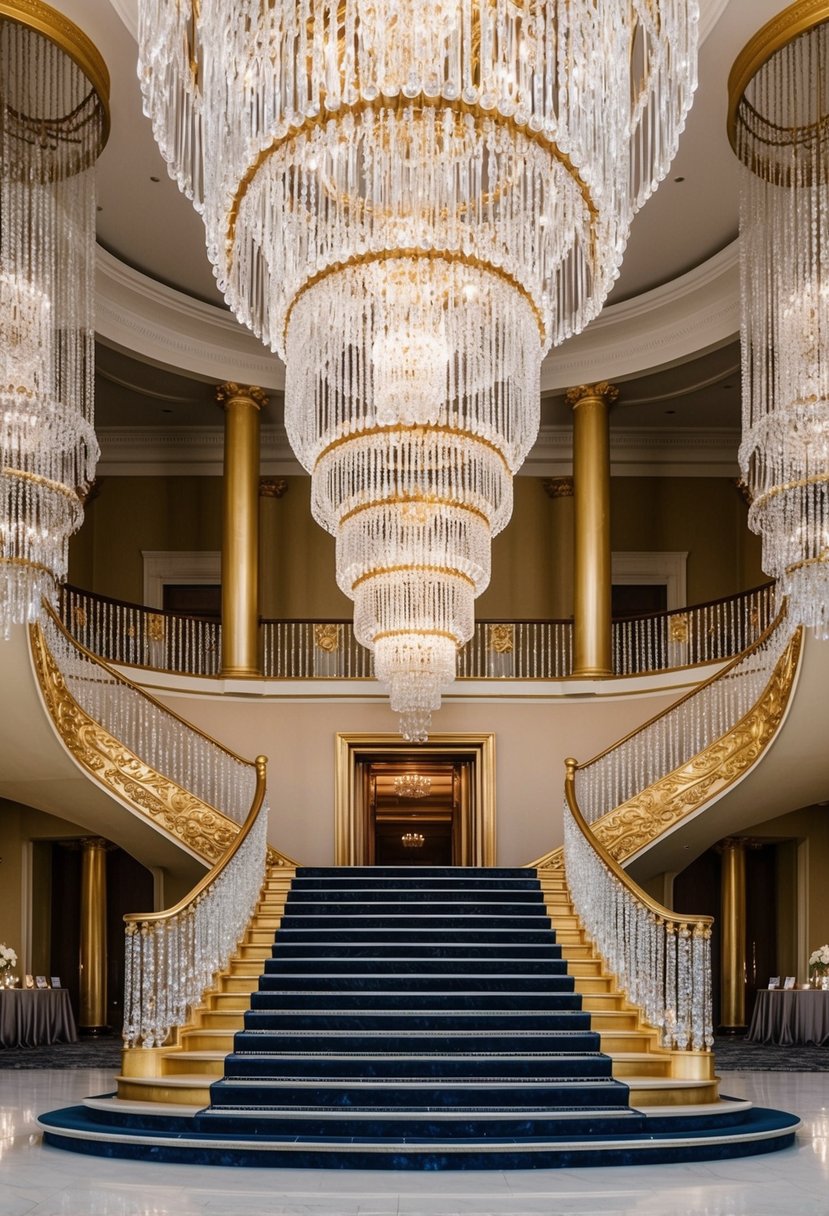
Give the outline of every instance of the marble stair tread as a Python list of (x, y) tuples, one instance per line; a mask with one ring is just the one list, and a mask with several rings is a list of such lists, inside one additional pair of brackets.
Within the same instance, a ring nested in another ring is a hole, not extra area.
[[(116, 1082), (127, 1081), (130, 1086), (138, 1086), (150, 1088), (167, 1087), (171, 1088), (192, 1089), (196, 1087), (207, 1089), (211, 1085), (222, 1080), (223, 1074), (220, 1070), (214, 1074), (172, 1073), (149, 1077), (127, 1077), (117, 1074), (115, 1078)], [(192, 1114), (193, 1107), (189, 1105), (188, 1113)]]
[(156, 1115), (160, 1117), (179, 1116), (189, 1119), (194, 1115), (193, 1105), (120, 1098), (115, 1094), (84, 1098), (83, 1105), (92, 1110), (102, 1111), (118, 1115)]

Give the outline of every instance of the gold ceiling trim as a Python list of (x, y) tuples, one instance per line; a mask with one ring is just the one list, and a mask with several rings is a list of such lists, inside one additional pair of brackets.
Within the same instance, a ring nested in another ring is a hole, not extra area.
[(797, 671), (802, 648), (802, 629), (798, 629), (776, 665), (760, 698), (734, 727), (691, 759), (591, 824), (593, 834), (618, 862), (623, 862), (725, 791), (746, 773), (773, 740), (786, 712)]
[(149, 766), (87, 714), (74, 699), (38, 625), (30, 626), (30, 642), (38, 681), (47, 710), (55, 728), (75, 761), (116, 798), (125, 802), (156, 828), (164, 831), (204, 861), (214, 864), (226, 854), (240, 831), (239, 825)]

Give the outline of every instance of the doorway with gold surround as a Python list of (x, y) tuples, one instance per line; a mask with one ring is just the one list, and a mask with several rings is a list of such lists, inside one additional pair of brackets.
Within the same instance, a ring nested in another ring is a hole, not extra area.
[(495, 864), (495, 819), (494, 734), (433, 735), (426, 744), (414, 746), (393, 735), (341, 734), (336, 735), (335, 858), (337, 865), (371, 865), (490, 866)]

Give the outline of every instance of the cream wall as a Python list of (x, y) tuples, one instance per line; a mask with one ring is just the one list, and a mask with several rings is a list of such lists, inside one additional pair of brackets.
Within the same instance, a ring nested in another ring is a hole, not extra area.
[[(446, 702), (433, 719), (433, 738), (456, 732), (495, 732), (497, 859), (503, 865), (522, 865), (561, 843), (564, 759), (571, 755), (584, 761), (675, 699), (677, 692), (623, 699), (599, 697), (567, 700)], [(398, 722), (385, 703), (361, 703), (158, 694), (177, 712), (243, 755), (266, 754), (269, 758), (270, 842), (304, 864), (332, 864), (334, 859), (334, 744), (336, 732), (394, 734)], [(534, 686), (527, 685), (528, 698)]]
[[(135, 603), (143, 598), (141, 550), (219, 551), (221, 544), (221, 479), (216, 477), (111, 477), (102, 479), (97, 495), (88, 505), (84, 525), (70, 545), (70, 582), (87, 589)], [(731, 480), (719, 478), (613, 478), (611, 544), (616, 551), (688, 551), (688, 603), (726, 596), (765, 581), (759, 563), (759, 540), (747, 530), (747, 508)], [(570, 582), (572, 554), (540, 477), (517, 477), (514, 483), (515, 508), (511, 524), (493, 541), (491, 585), (477, 602), (477, 616), (483, 619), (547, 618), (559, 614), (570, 599), (561, 586)], [(351, 602), (335, 587), (333, 538), (315, 523), (310, 514), (310, 478), (287, 477), (287, 492), (279, 499), (260, 499), (263, 540), (262, 615), (280, 618), (341, 618), (351, 616)]]

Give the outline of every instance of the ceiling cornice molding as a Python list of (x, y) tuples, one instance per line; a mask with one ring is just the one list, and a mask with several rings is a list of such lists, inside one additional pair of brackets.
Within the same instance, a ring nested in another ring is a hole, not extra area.
[[(737, 242), (674, 281), (632, 299), (606, 308), (588, 329), (548, 355), (542, 370), (542, 393), (556, 392), (575, 384), (606, 378), (623, 380), (663, 366), (680, 363), (734, 339), (739, 330), (739, 282)], [(153, 363), (216, 382), (231, 379), (273, 390), (284, 390), (284, 365), (226, 311), (181, 293), (133, 269), (99, 246), (97, 253), (97, 333), (103, 341)]]
[(705, 262), (671, 282), (633, 298), (605, 308), (587, 329), (550, 354), (542, 367), (542, 394), (556, 392), (578, 384), (603, 379), (622, 380), (663, 367), (681, 363), (704, 351), (714, 349), (734, 340), (740, 328), (739, 252), (736, 240)]
[(284, 365), (228, 312), (171, 288), (128, 266), (98, 245), (96, 268), (96, 332), (101, 340), (149, 362), (217, 383), (232, 380), (273, 390), (282, 390), (284, 386)]
[[(708, 476), (737, 477), (738, 431), (726, 429), (678, 428), (662, 429), (611, 427), (611, 470), (614, 476)], [(223, 429), (219, 427), (117, 427), (98, 430), (102, 453), (98, 466), (98, 476), (221, 476), (223, 456)], [(521, 472), (538, 477), (570, 475), (572, 468), (572, 429), (566, 426), (544, 426)], [(303, 475), (303, 471), (293, 456), (281, 427), (262, 427), (260, 473), (264, 476)]]

